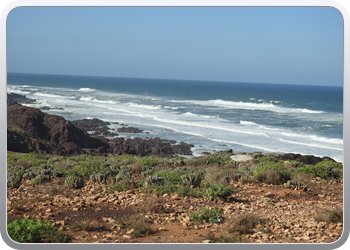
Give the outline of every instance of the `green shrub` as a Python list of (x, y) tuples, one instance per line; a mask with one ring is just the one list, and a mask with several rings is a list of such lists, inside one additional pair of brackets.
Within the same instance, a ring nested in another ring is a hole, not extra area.
[(77, 166), (75, 167), (76, 171), (79, 175), (88, 177), (99, 173), (103, 174), (107, 174), (107, 175), (112, 173), (112, 171), (105, 163), (95, 159), (87, 161), (83, 162), (82, 162)]
[(279, 163), (267, 162), (265, 165), (257, 169), (254, 173), (254, 178), (261, 182), (264, 182), (268, 184), (272, 183), (273, 184), (280, 184), (286, 182), (291, 179), (292, 174), (292, 170)]
[(145, 166), (154, 167), (160, 164), (158, 160), (153, 158), (154, 157), (143, 157), (141, 160), (137, 161), (137, 163), (142, 165)]
[(212, 223), (216, 223), (222, 220), (222, 218), (224, 211), (223, 209), (216, 206), (215, 206), (210, 209), (202, 208), (201, 207), (200, 212), (194, 212), (190, 214), (191, 219), (192, 221), (196, 221), (202, 223), (203, 221)]
[(218, 199), (225, 198), (238, 191), (235, 187), (227, 185), (221, 184), (223, 183), (214, 183), (204, 182), (201, 187), (203, 196), (209, 198), (210, 200), (214, 200)]
[(322, 178), (328, 180), (331, 178), (337, 178), (342, 176), (343, 170), (341, 163), (339, 163), (331, 161), (322, 161), (313, 166), (308, 166), (302, 167), (296, 170), (296, 173), (300, 173), (313, 174), (314, 176)]
[(7, 186), (13, 188), (19, 188), (21, 184), (22, 180), (21, 177), (20, 177), (16, 175), (11, 175), (7, 177)]
[(182, 184), (185, 185), (189, 186), (193, 185), (194, 187), (198, 187), (200, 184), (202, 180), (202, 176), (203, 176), (202, 172), (196, 172), (192, 173), (188, 173), (181, 176)]
[(223, 159), (215, 155), (210, 155), (208, 156), (207, 156), (202, 159), (202, 163), (209, 165), (217, 165), (219, 166), (224, 164), (226, 162)]
[(22, 243), (63, 243), (68, 242), (68, 236), (61, 233), (58, 229), (53, 226), (51, 222), (44, 220), (38, 221), (34, 218), (23, 218), (25, 219), (16, 220), (8, 224), (7, 227), (8, 233), (11, 239), (17, 242)]
[(180, 196), (183, 197), (199, 197), (200, 195), (197, 190), (194, 189), (189, 186), (185, 185), (186, 186), (183, 186), (177, 189), (176, 193)]
[(20, 156), (20, 160), (23, 161), (31, 161), (38, 160), (47, 159), (47, 157), (42, 154), (39, 154), (35, 152), (29, 152), (31, 153), (23, 154), (24, 155)]
[(50, 177), (49, 175), (39, 175), (29, 181), (32, 182), (30, 183), (37, 185), (38, 185), (45, 182), (49, 182), (51, 178)]
[(162, 177), (168, 181), (169, 183), (174, 185), (182, 182), (180, 173), (179, 175), (176, 170), (162, 170), (153, 174), (153, 176), (155, 176)]
[(269, 156), (262, 156), (264, 157), (260, 157), (259, 160), (260, 163), (275, 162), (279, 161), (277, 159), (277, 158)]

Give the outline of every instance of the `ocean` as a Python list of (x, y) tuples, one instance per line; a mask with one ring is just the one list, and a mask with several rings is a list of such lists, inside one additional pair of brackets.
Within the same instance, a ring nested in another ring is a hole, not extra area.
[[(25, 95), (29, 98), (37, 99), (37, 103), (26, 105), (38, 108), (45, 106), (52, 108), (43, 112), (59, 115), (68, 120), (95, 118), (110, 122), (116, 122), (141, 129), (148, 133), (134, 134), (118, 133), (121, 137), (130, 138), (136, 137), (145, 138), (157, 137), (190, 143), (194, 145), (192, 149), (194, 156), (201, 156), (205, 152), (221, 151), (231, 149), (235, 152), (294, 153), (319, 156), (328, 156), (343, 163), (343, 87), (275, 84), (179, 80), (83, 76), (7, 73), (7, 92)], [(122, 124), (110, 124), (110, 128), (120, 128)]]

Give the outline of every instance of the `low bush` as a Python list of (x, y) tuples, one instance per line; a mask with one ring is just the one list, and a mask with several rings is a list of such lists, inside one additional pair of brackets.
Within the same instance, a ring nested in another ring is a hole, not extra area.
[(254, 178), (261, 182), (264, 182), (268, 184), (281, 184), (286, 182), (291, 179), (292, 173), (293, 171), (289, 168), (279, 163), (267, 162), (265, 165), (257, 169), (254, 173)]
[(313, 166), (307, 166), (296, 169), (296, 173), (298, 173), (313, 174), (314, 176), (322, 178), (328, 180), (332, 178), (337, 178), (342, 176), (343, 172), (343, 168), (341, 163), (339, 163), (332, 161), (322, 161)]
[(264, 164), (268, 162), (276, 162), (278, 161), (277, 158), (270, 156), (263, 156), (259, 158), (259, 162), (261, 163), (265, 163)]
[(163, 203), (161, 199), (153, 197), (145, 197), (143, 201), (143, 207), (145, 211), (143, 212), (148, 213), (148, 212), (155, 213), (163, 213), (165, 212), (165, 208)]
[(83, 187), (84, 187), (84, 183), (83, 179), (82, 179), (79, 177), (75, 175), (70, 175), (65, 178), (65, 185), (66, 187), (71, 188), (79, 189)]
[(22, 178), (16, 175), (11, 175), (7, 177), (7, 186), (13, 188), (19, 188), (22, 182)]
[(17, 242), (22, 243), (63, 243), (68, 242), (69, 238), (68, 236), (61, 233), (58, 229), (54, 227), (50, 221), (43, 220), (39, 221), (34, 218), (23, 218), (25, 219), (16, 220), (8, 224), (7, 227), (8, 233), (11, 239)]
[(197, 197), (201, 196), (196, 189), (194, 189), (191, 187), (186, 185), (184, 186), (180, 186), (182, 187), (178, 188), (176, 192), (179, 196), (184, 197)]
[(177, 171), (175, 170), (162, 170), (153, 174), (153, 176), (163, 177), (165, 179), (171, 184), (177, 184), (182, 182), (181, 178), (181, 174), (177, 173)]
[(255, 213), (248, 213), (246, 212), (242, 214), (239, 214), (229, 219), (227, 223), (228, 225), (227, 229), (229, 233), (236, 232), (243, 234), (246, 234), (252, 231), (252, 230), (258, 223), (263, 224), (265, 224), (262, 222), (267, 221), (259, 215)]
[(223, 184), (224, 183), (214, 183), (204, 182), (201, 187), (202, 193), (203, 196), (209, 198), (209, 200), (214, 200), (221, 199), (225, 198), (238, 191), (235, 187)]
[(150, 232), (150, 228), (147, 221), (146, 221), (144, 216), (142, 215), (137, 214), (131, 216), (126, 219), (126, 223), (127, 227), (135, 230), (132, 232), (132, 236), (135, 237), (140, 237), (148, 232)]
[(76, 222), (72, 227), (74, 229), (76, 229), (86, 231), (88, 232), (93, 231), (101, 231), (106, 229), (104, 225), (102, 223), (95, 219), (93, 220), (89, 219), (91, 220), (84, 220), (80, 222)]
[(343, 209), (341, 208), (337, 208), (333, 210), (322, 210), (318, 212), (318, 215), (313, 218), (318, 222), (323, 221), (331, 223), (342, 223), (343, 221)]
[(199, 212), (194, 212), (190, 214), (191, 220), (194, 221), (202, 223), (203, 221), (213, 223), (217, 223), (223, 220), (222, 218), (224, 211), (223, 209), (216, 206), (215, 206), (210, 209), (202, 208), (201, 208)]
[(205, 240), (210, 240), (210, 243), (245, 243), (249, 242), (247, 240), (242, 238), (241, 236), (237, 235), (224, 235), (222, 232), (219, 237), (216, 237), (214, 233), (210, 231), (210, 233), (209, 231), (205, 237)]

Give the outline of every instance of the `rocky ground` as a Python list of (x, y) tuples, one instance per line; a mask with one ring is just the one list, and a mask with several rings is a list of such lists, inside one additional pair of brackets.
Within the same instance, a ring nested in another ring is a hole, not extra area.
[[(133, 189), (122, 192), (116, 191), (109, 193), (104, 192), (112, 184), (106, 184), (88, 181), (82, 189), (77, 190), (64, 187), (64, 177), (53, 177), (51, 182), (35, 185), (28, 180), (23, 180), (20, 188), (8, 188), (7, 208), (8, 206), (8, 222), (25, 217), (34, 216), (39, 219), (44, 218), (51, 221), (56, 227), (61, 228), (63, 233), (69, 235), (73, 243), (171, 243), (188, 243), (217, 242), (220, 237), (230, 242), (263, 243), (319, 243), (334, 242), (341, 236), (343, 228), (342, 222), (333, 222), (316, 218), (324, 218), (329, 211), (342, 209), (343, 180), (340, 178), (329, 181), (317, 177), (312, 179), (307, 191), (289, 189), (281, 185), (270, 185), (256, 181), (244, 182), (230, 180), (229, 185), (236, 187), (239, 191), (224, 199), (211, 201), (204, 198), (182, 197), (174, 193), (167, 193), (160, 196), (148, 193), (143, 193), (138, 189)], [(204, 223), (192, 221), (190, 214), (198, 211), (202, 208), (213, 208), (215, 205), (225, 210), (222, 220), (215, 223)], [(241, 233), (231, 232), (232, 224), (237, 222), (237, 216), (246, 214), (258, 214), (260, 222), (251, 227), (248, 232)], [(139, 235), (135, 234), (135, 230), (128, 227), (136, 221), (146, 226), (147, 230)]]

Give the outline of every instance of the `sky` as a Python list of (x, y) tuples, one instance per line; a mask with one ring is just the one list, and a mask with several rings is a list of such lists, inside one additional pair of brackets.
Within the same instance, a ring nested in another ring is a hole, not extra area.
[(20, 7), (11, 11), (7, 19), (7, 72), (79, 75), (175, 79), (267, 83), (343, 86), (343, 20), (340, 11), (330, 7)]

